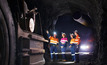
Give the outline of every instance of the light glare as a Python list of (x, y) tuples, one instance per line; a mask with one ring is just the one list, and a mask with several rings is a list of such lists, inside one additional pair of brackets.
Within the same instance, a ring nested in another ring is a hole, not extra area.
[(80, 48), (84, 50), (89, 49), (89, 46), (87, 45), (82, 45)]

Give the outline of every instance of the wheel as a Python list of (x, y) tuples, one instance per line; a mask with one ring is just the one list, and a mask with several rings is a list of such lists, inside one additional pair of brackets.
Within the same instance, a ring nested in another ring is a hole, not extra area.
[(15, 47), (16, 43), (15, 28), (12, 17), (9, 7), (6, 0), (0, 0), (0, 65), (15, 65), (15, 59), (16, 45)]

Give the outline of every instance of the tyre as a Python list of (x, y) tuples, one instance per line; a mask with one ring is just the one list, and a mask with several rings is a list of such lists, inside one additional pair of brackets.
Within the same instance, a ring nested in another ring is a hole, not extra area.
[(0, 0), (0, 65), (15, 65), (15, 59), (16, 47), (16, 43), (15, 28), (14, 23), (12, 17), (8, 4), (6, 0)]

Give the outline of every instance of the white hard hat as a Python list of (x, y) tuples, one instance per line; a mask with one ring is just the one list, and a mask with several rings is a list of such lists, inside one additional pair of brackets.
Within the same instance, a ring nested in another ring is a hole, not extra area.
[(52, 33), (55, 35), (57, 35), (57, 33), (55, 32)]
[(66, 34), (62, 32), (62, 34), (66, 35)]
[(78, 31), (76, 29), (74, 32), (78, 33)]

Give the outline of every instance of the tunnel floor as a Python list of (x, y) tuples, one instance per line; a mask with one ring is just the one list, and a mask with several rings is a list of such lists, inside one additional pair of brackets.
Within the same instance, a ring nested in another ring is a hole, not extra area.
[(94, 57), (91, 55), (79, 55), (79, 62), (74, 63), (74, 62), (71, 61), (71, 55), (67, 54), (66, 57), (66, 61), (61, 61), (61, 55), (58, 55), (58, 60), (57, 61), (47, 62), (43, 65), (87, 65), (91, 63), (91, 59)]

